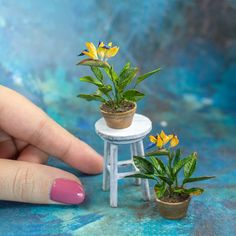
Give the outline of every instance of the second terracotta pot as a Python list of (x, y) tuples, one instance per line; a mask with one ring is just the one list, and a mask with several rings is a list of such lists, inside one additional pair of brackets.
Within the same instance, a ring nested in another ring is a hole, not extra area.
[(165, 202), (157, 198), (156, 199), (157, 207), (159, 212), (162, 217), (169, 219), (180, 219), (186, 216), (190, 200), (192, 199), (190, 197), (184, 201), (175, 203)]
[(134, 114), (135, 114), (137, 107), (136, 103), (134, 103), (134, 107), (131, 109), (127, 111), (123, 112), (115, 112), (117, 113), (107, 112), (105, 111), (100, 108), (100, 110), (105, 120), (108, 127), (116, 129), (121, 129), (129, 127), (132, 123)]

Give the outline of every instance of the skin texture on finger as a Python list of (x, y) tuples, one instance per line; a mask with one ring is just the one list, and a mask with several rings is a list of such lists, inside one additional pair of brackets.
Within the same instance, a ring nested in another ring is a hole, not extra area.
[(27, 162), (12, 160), (0, 159), (0, 200), (5, 200), (12, 201), (33, 203), (44, 204), (58, 203), (73, 204), (77, 204), (81, 203), (84, 199), (85, 195), (82, 184), (78, 178), (70, 173), (64, 171), (56, 168), (38, 164)]
[(29, 143), (43, 151), (58, 158), (83, 172), (90, 174), (96, 174), (102, 172), (103, 165), (103, 161), (102, 157), (89, 146), (72, 135), (47, 116), (43, 111), (19, 94), (14, 91), (0, 85), (0, 126), (5, 132), (18, 139)]
[(17, 149), (14, 142), (10, 136), (4, 132), (5, 131), (0, 130), (0, 158), (11, 159), (11, 158), (15, 158), (17, 153)]
[(40, 164), (46, 164), (48, 160), (48, 154), (31, 145), (28, 145), (28, 146), (24, 148), (18, 157), (17, 160), (21, 161), (25, 161), (32, 162)]
[(19, 152), (21, 152), (28, 144), (28, 143), (21, 140), (19, 140), (14, 138), (13, 140), (18, 151)]

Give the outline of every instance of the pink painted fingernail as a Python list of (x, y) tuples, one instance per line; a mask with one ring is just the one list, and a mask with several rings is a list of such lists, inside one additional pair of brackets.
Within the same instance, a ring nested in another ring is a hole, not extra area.
[(79, 204), (83, 202), (85, 198), (85, 193), (83, 188), (80, 184), (75, 181), (66, 179), (58, 178), (57, 180), (56, 178), (52, 185), (50, 195), (50, 199), (54, 201), (66, 204)]

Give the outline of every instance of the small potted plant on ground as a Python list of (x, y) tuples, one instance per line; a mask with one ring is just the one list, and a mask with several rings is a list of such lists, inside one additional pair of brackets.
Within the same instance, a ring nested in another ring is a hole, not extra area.
[[(132, 67), (128, 61), (118, 75), (115, 71), (113, 67), (107, 62), (108, 58), (114, 57), (120, 49), (116, 46), (112, 46), (112, 42), (107, 45), (100, 41), (97, 49), (92, 42), (86, 42), (87, 49), (83, 50), (79, 56), (87, 55), (90, 58), (80, 61), (77, 65), (91, 66), (90, 67), (95, 77), (89, 76), (83, 76), (80, 80), (94, 85), (98, 88), (93, 94), (80, 94), (77, 96), (91, 102), (93, 100), (101, 102), (100, 110), (105, 119), (107, 124), (109, 127), (118, 129), (122, 128), (126, 128), (130, 126), (136, 110), (136, 102), (143, 98), (144, 94), (136, 89), (137, 85), (150, 76), (160, 71), (160, 68), (154, 70), (150, 72), (137, 77), (136, 76), (139, 70), (139, 67)], [(102, 71), (104, 71), (108, 78), (108, 81), (104, 79), (104, 75)]]
[[(195, 151), (185, 158), (181, 158), (182, 153), (180, 149), (175, 150), (171, 149), (178, 145), (179, 141), (177, 136), (173, 134), (167, 136), (163, 131), (155, 136), (150, 136), (151, 146), (149, 147), (157, 146), (157, 150), (145, 154), (145, 158), (149, 156), (150, 160), (145, 159), (144, 157), (134, 156), (134, 164), (139, 169), (139, 173), (128, 176), (129, 177), (152, 179), (156, 181), (154, 189), (157, 208), (161, 216), (170, 219), (178, 219), (183, 218), (186, 214), (190, 200), (192, 195), (198, 195), (202, 194), (204, 190), (200, 188), (187, 188), (186, 184), (194, 182), (206, 180), (215, 177), (213, 176), (192, 177), (196, 167), (197, 159), (197, 154)], [(159, 159), (163, 156), (166, 160)], [(180, 172), (183, 171), (182, 175), (180, 178)]]

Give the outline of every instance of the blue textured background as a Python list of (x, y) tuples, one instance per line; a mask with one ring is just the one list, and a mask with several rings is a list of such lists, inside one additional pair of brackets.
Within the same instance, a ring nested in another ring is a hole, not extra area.
[[(205, 187), (206, 191), (203, 195), (192, 200), (187, 218), (179, 221), (169, 221), (158, 216), (154, 202), (146, 203), (142, 201), (138, 187), (132, 185), (130, 180), (120, 181), (119, 208), (111, 209), (108, 204), (108, 193), (101, 192), (101, 176), (84, 176), (67, 166), (53, 159), (49, 163), (66, 169), (81, 177), (88, 195), (86, 202), (80, 206), (44, 206), (5, 202), (0, 202), (0, 235), (162, 235), (236, 235), (236, 164), (235, 160), (236, 130), (235, 110), (236, 88), (236, 1), (232, 0), (156, 0), (142, 1), (132, 0), (126, 1), (64, 0), (36, 1), (0, 0), (0, 83), (19, 91), (41, 107), (52, 117), (73, 133), (86, 141), (100, 152), (102, 152), (102, 142), (94, 133), (94, 122), (100, 117), (96, 103), (84, 103), (75, 96), (85, 89), (85, 84), (79, 83), (78, 78), (90, 72), (87, 68), (76, 67), (77, 56), (86, 41), (112, 41), (120, 47), (120, 52), (112, 61), (118, 69), (128, 60), (140, 67), (142, 73), (160, 66), (164, 69), (159, 75), (152, 78), (143, 85), (142, 90), (148, 95), (139, 105), (139, 112), (148, 115), (153, 122), (155, 131), (161, 131), (162, 120), (167, 122), (166, 131), (177, 133), (186, 153), (195, 150), (199, 152), (198, 174), (218, 175), (216, 179), (206, 182), (200, 182), (198, 186)], [(124, 148), (120, 158), (128, 158)]]

